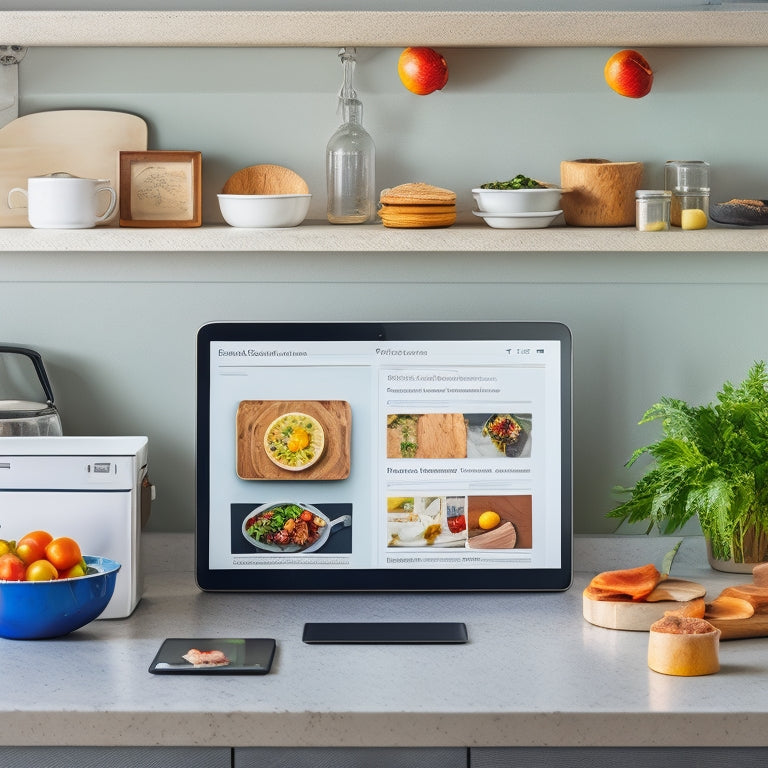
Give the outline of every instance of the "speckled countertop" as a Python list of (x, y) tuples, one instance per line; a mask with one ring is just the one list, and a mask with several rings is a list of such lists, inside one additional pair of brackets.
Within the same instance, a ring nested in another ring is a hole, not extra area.
[[(586, 623), (581, 616), (581, 590), (595, 571), (660, 561), (675, 540), (637, 536), (577, 538), (574, 549), (576, 573), (573, 587), (565, 593), (464, 595), (278, 595), (201, 593), (194, 583), (192, 535), (144, 534), (146, 584), (143, 600), (129, 619), (97, 621), (63, 639), (40, 641), (1, 640), (0, 745), (37, 744), (42, 733), (47, 743), (62, 745), (353, 746), (768, 746), (768, 638), (721, 642), (721, 672), (710, 677), (680, 678), (657, 675), (646, 666), (647, 634), (602, 629)], [(264, 676), (154, 676), (147, 669), (164, 637), (238, 636), (274, 637), (279, 645), (271, 674)], [(470, 643), (457, 646), (309, 646), (300, 641), (304, 621), (460, 620), (467, 623)], [(672, 573), (704, 583), (712, 595), (728, 583), (748, 581), (744, 576), (718, 574), (708, 568), (701, 538), (687, 538)]]

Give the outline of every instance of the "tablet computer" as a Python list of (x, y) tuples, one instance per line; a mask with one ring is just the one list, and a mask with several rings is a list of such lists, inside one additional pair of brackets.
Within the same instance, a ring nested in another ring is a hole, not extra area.
[(392, 322), (213, 322), (199, 329), (197, 340), (196, 521), (196, 579), (203, 590), (242, 591), (491, 591), (568, 589), (572, 575), (572, 342), (568, 327), (555, 322)]

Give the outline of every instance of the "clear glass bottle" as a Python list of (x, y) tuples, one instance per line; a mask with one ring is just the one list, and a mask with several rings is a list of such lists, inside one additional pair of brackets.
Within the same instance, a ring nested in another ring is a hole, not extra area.
[(356, 61), (355, 50), (342, 48), (339, 53), (343, 71), (343, 82), (339, 96), (339, 105), (343, 122), (330, 139), (326, 149), (327, 215), (330, 223), (341, 224), (367, 223), (375, 219), (375, 146), (371, 137), (363, 127), (362, 118), (363, 107), (353, 87), (353, 75)]

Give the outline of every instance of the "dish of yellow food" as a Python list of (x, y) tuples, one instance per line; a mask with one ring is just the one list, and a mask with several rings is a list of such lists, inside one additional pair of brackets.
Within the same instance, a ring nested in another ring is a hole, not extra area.
[(301, 471), (315, 464), (322, 456), (325, 441), (324, 430), (318, 421), (305, 413), (291, 412), (282, 415), (270, 423), (265, 433), (264, 448), (269, 459), (278, 466), (291, 471)]

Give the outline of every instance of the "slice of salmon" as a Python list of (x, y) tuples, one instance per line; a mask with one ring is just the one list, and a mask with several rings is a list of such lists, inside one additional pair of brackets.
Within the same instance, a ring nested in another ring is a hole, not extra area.
[(738, 598), (745, 600), (753, 606), (756, 614), (768, 614), (768, 587), (754, 584), (744, 584), (735, 586), (727, 587), (721, 592), (721, 595)]
[[(653, 564), (648, 564), (640, 567), (602, 572), (593, 578), (588, 587), (599, 591), (605, 595), (624, 595), (633, 600), (643, 601), (654, 590), (661, 580), (661, 574)], [(616, 599), (616, 597), (604, 597), (601, 599)]]

